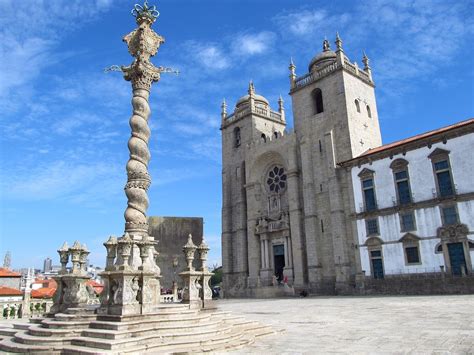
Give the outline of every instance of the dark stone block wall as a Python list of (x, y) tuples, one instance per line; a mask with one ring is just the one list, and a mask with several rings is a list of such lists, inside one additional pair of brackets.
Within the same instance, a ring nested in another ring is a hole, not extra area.
[[(181, 279), (178, 274), (183, 271), (186, 265), (186, 261), (183, 253), (182, 248), (186, 243), (189, 234), (192, 234), (194, 243), (197, 247), (202, 241), (203, 231), (203, 218), (199, 217), (164, 217), (152, 216), (148, 218), (149, 224), (149, 234), (159, 243), (155, 246), (159, 253), (158, 260), (158, 265), (161, 269), (161, 288), (171, 288), (174, 278), (178, 283), (178, 287), (183, 287)], [(197, 269), (199, 265), (198, 260), (198, 254), (196, 251), (194, 265)], [(175, 269), (173, 266), (173, 259), (178, 257), (178, 265)]]
[(463, 277), (439, 273), (433, 273), (429, 274), (416, 274), (387, 276), (383, 279), (378, 279), (366, 278), (363, 285), (358, 285), (358, 294), (369, 295), (424, 295), (447, 294), (470, 294), (474, 293), (474, 275), (467, 275)]

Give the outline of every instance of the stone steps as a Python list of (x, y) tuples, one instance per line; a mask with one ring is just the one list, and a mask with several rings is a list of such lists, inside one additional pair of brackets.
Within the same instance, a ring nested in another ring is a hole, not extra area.
[(16, 324), (14, 329), (0, 329), (0, 351), (39, 353), (43, 352), (69, 354), (138, 353), (148, 352), (155, 353), (181, 353), (223, 352), (250, 344), (258, 337), (275, 333), (272, 328), (231, 313), (212, 310), (191, 309), (186, 305), (168, 305), (157, 308), (157, 313), (131, 316), (94, 316), (73, 310), (71, 315), (65, 312), (58, 318), (47, 318), (33, 324)]
[(19, 343), (12, 341), (12, 338), (5, 338), (0, 341), (0, 350), (5, 352), (16, 353), (29, 353), (33, 354), (45, 352), (49, 354), (53, 353), (55, 349), (50, 346), (37, 345), (25, 344)]
[(217, 319), (213, 321), (209, 321), (189, 324), (188, 325), (178, 324), (175, 322), (165, 325), (155, 322), (147, 326), (138, 327), (130, 330), (130, 328), (117, 330), (117, 329), (112, 330), (108, 329), (98, 329), (90, 328), (82, 331), (82, 336), (95, 338), (112, 339), (119, 339), (137, 337), (137, 334), (142, 335), (146, 335), (152, 333), (158, 336), (174, 332), (190, 334), (193, 330), (198, 329), (202, 331), (210, 329), (215, 329), (223, 323)]
[(39, 343), (45, 346), (60, 346), (65, 344), (69, 344), (74, 337), (68, 336), (50, 336), (40, 337), (28, 334), (26, 330), (19, 330), (15, 335), (13, 339), (15, 343), (19, 343), (27, 345), (35, 345)]
[(184, 333), (169, 332), (165, 332), (157, 336), (156, 334), (151, 334), (143, 336), (119, 339), (111, 339), (95, 338), (83, 336), (76, 338), (71, 341), (71, 345), (77, 345), (103, 349), (110, 350), (127, 348), (128, 347), (139, 347), (143, 344), (154, 340), (159, 339), (161, 344), (169, 344), (178, 342), (179, 343), (188, 341), (191, 342), (198, 342), (209, 337), (213, 337), (225, 334), (231, 332), (232, 327), (226, 327), (218, 329), (200, 330), (198, 327), (197, 331)]

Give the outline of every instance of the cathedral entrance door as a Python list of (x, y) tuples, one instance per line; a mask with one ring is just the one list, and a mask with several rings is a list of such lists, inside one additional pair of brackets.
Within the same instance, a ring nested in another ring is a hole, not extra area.
[(466, 270), (466, 264), (463, 245), (462, 243), (448, 243), (448, 250), (452, 274), (457, 276), (461, 276), (462, 272)]
[(284, 245), (280, 244), (282, 245), (274, 245), (273, 247), (274, 263), (274, 268), (275, 276), (276, 276), (279, 283), (283, 280), (283, 270), (285, 266), (285, 259), (284, 254), (285, 250), (284, 249)]

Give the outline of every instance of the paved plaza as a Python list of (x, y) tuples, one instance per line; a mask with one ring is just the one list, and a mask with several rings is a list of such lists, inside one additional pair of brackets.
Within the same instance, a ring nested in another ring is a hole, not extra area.
[(246, 300), (219, 300), (220, 309), (242, 314), (247, 318), (257, 320), (283, 330), (280, 334), (259, 339), (250, 347), (234, 352), (241, 354), (323, 354), (327, 353), (416, 354), (474, 354), (474, 295), (453, 296), (374, 297), (323, 297), (288, 299)]

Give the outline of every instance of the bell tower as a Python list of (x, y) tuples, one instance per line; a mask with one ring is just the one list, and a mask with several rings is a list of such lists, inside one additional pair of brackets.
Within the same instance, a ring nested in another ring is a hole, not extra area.
[(324, 39), (322, 51), (313, 58), (309, 64), (307, 74), (297, 77), (295, 64), (291, 61), (289, 66), (290, 90), (291, 95), (295, 130), (299, 144), (301, 164), (301, 176), (304, 196), (305, 232), (307, 253), (308, 283), (316, 292), (328, 287), (344, 287), (355, 275), (355, 254), (352, 248), (354, 238), (349, 215), (351, 208), (349, 185), (350, 177), (337, 163), (356, 157), (369, 149), (381, 146), (381, 137), (378, 118), (373, 80), (368, 58), (364, 53), (362, 69), (356, 62), (352, 63), (344, 52), (341, 39), (337, 33), (335, 42), (336, 50), (331, 50), (329, 41)]
[(278, 101), (278, 110), (272, 110), (267, 99), (256, 93), (254, 83), (250, 81), (247, 94), (238, 99), (233, 112), (228, 115), (227, 104), (224, 100), (221, 107), (222, 155), (222, 186), (223, 190), (222, 225), (222, 254), (224, 287), (229, 296), (233, 291), (238, 297), (238, 290), (243, 290), (255, 281), (253, 275), (259, 272), (253, 270), (254, 263), (250, 261), (255, 253), (252, 236), (248, 236), (248, 220), (247, 191), (249, 187), (247, 183), (247, 165), (252, 162), (252, 158), (249, 154), (250, 147), (282, 136), (286, 127), (285, 114), (282, 97)]

